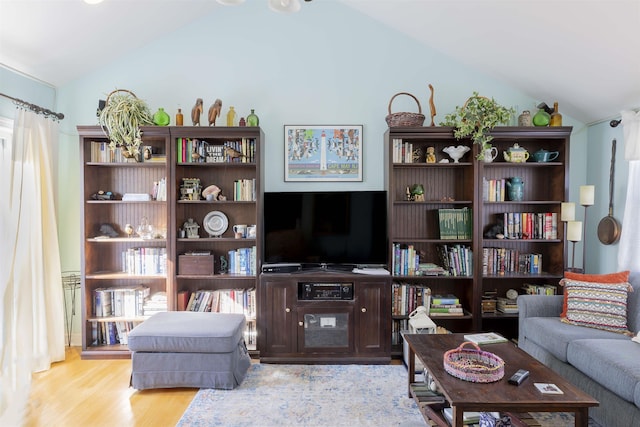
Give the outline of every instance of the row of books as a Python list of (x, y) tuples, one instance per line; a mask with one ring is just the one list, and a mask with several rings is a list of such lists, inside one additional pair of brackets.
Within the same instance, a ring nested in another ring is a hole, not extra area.
[(249, 319), (256, 319), (256, 290), (253, 288), (249, 289), (235, 289), (213, 290), (200, 290), (190, 293), (188, 302), (185, 308), (186, 311), (206, 312), (233, 313), (244, 314)]
[(142, 321), (115, 321), (113, 322), (92, 322), (92, 345), (115, 345), (117, 344), (128, 345), (128, 333)]
[(473, 222), (472, 209), (467, 207), (462, 208), (446, 208), (438, 209), (440, 239), (472, 239), (472, 228)]
[(255, 139), (247, 138), (243, 138), (240, 140), (227, 141), (220, 144), (216, 144), (210, 143), (204, 140), (193, 138), (177, 138), (176, 147), (177, 163), (255, 163)]
[(132, 286), (127, 286), (103, 288), (98, 288), (93, 291), (93, 311), (96, 317), (137, 317), (144, 316), (144, 305), (145, 299), (150, 295), (150, 288), (143, 285), (136, 285)]
[(555, 285), (545, 284), (534, 284), (524, 283), (523, 288), (525, 294), (532, 295), (556, 295), (557, 289)]
[(158, 201), (167, 201), (167, 193), (166, 176), (158, 181), (154, 182), (152, 187), (151, 198)]
[(429, 307), (431, 302), (431, 288), (404, 282), (394, 281), (392, 284), (392, 315), (397, 316), (404, 316), (408, 315), (419, 306)]
[(483, 178), (483, 194), (482, 192), (483, 201), (488, 202), (500, 202), (505, 201), (506, 178), (498, 179), (489, 179)]
[(123, 272), (133, 275), (166, 275), (167, 254), (166, 248), (150, 247), (134, 247), (122, 251), (122, 260)]
[(451, 276), (471, 276), (473, 272), (473, 254), (470, 246), (457, 244), (453, 245), (444, 244), (437, 246), (444, 269), (448, 271)]
[(542, 272), (542, 254), (538, 253), (521, 253), (516, 249), (512, 249), (493, 247), (483, 247), (482, 270), (483, 275), (499, 275), (508, 273), (529, 274), (538, 274)]
[(533, 213), (531, 212), (506, 212), (501, 214), (504, 226), (504, 235), (506, 239), (539, 239), (550, 240), (558, 238), (558, 214), (554, 212)]
[(228, 273), (230, 274), (251, 276), (257, 274), (256, 269), (256, 246), (251, 246), (253, 247), (239, 248), (228, 251)]
[(394, 243), (392, 249), (393, 253), (392, 266), (392, 274), (398, 276), (415, 276), (419, 268), (420, 261), (420, 257), (415, 248), (414, 245), (409, 244), (409, 245), (397, 243)]
[(256, 201), (256, 179), (240, 179), (234, 181), (233, 194), (233, 201)]
[(392, 140), (392, 144), (393, 148), (392, 155), (393, 163), (414, 163), (413, 152), (413, 144), (408, 142), (403, 142), (402, 139), (397, 138)]

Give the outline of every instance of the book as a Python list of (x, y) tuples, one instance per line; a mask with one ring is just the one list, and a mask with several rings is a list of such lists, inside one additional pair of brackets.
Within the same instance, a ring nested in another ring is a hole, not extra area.
[(555, 384), (551, 383), (534, 383), (535, 386), (541, 393), (546, 394), (564, 394), (562, 390), (558, 388)]
[(508, 340), (500, 334), (492, 332), (487, 333), (465, 334), (464, 337), (466, 341), (470, 341), (475, 343), (479, 345), (496, 343), (507, 342)]
[(459, 298), (452, 294), (447, 294), (445, 295), (433, 295), (432, 299), (432, 303), (433, 305), (454, 304), (460, 304)]

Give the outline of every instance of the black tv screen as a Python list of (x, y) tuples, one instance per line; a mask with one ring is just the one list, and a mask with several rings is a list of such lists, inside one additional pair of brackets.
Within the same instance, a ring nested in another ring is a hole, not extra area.
[(317, 265), (326, 264), (387, 266), (387, 200), (385, 191), (338, 191), (336, 192), (265, 192), (264, 197), (264, 234), (265, 238), (264, 255), (264, 263), (299, 263), (305, 265)]

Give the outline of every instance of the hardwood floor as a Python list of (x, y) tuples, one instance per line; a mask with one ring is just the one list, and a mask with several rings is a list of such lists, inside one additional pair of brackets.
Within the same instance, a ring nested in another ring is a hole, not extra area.
[[(34, 374), (26, 418), (25, 427), (63, 426), (68, 427), (153, 427), (175, 426), (199, 389), (184, 388), (147, 390), (139, 391), (129, 387), (131, 368), (131, 359), (82, 360), (80, 356), (80, 347), (67, 347), (65, 361), (54, 364), (49, 371)], [(402, 360), (393, 359), (390, 364), (402, 364)], [(253, 363), (258, 363), (257, 359), (252, 359)]]
[(79, 347), (68, 347), (66, 351), (66, 360), (53, 365), (49, 371), (34, 374), (32, 384), (25, 425), (27, 427), (54, 426), (77, 427), (148, 426), (175, 426), (190, 403), (198, 390), (185, 388), (149, 390), (138, 391), (128, 386), (131, 370), (131, 359), (115, 360), (81, 360)]

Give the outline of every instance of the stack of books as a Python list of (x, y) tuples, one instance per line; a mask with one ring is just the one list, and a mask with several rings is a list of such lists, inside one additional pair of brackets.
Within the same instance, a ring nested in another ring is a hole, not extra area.
[(464, 316), (464, 311), (460, 302), (459, 298), (451, 294), (446, 295), (436, 295), (432, 296), (430, 310), (430, 316), (436, 317), (441, 316)]
[(511, 299), (500, 297), (497, 300), (497, 311), (508, 314), (517, 314), (518, 312), (517, 299)]

